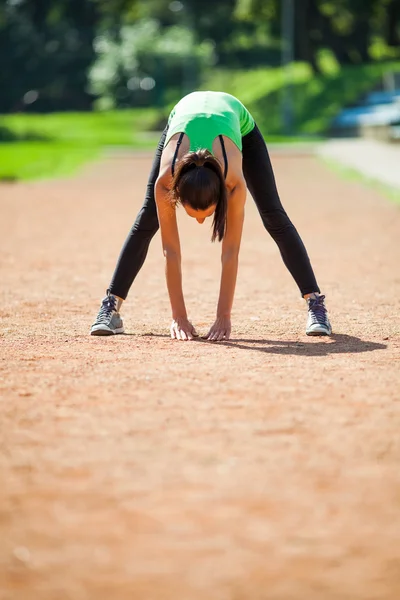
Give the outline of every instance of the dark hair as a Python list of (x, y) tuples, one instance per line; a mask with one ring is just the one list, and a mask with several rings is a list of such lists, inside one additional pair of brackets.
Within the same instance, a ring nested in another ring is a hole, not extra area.
[(216, 205), (213, 221), (212, 241), (223, 239), (226, 229), (227, 207), (227, 194), (225, 182), (220, 162), (206, 148), (195, 152), (188, 152), (178, 163), (174, 174), (170, 193), (170, 197), (173, 202), (189, 206), (195, 210), (205, 210), (211, 206)]

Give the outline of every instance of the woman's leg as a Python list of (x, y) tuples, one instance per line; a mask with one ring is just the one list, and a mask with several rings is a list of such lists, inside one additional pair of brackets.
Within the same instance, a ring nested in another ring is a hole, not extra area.
[(296, 229), (287, 215), (281, 203), (278, 193), (271, 163), (265, 142), (257, 126), (242, 139), (243, 147), (243, 172), (247, 186), (256, 204), (265, 227), (278, 246), (284, 262), (297, 284), (303, 296), (311, 293), (320, 291), (305, 247)]
[(159, 227), (154, 191), (155, 183), (159, 173), (162, 153), (167, 132), (167, 127), (161, 137), (155, 155), (147, 186), (146, 196), (144, 202), (130, 231), (123, 247), (116, 266), (108, 291), (112, 294), (122, 299), (126, 299), (131, 286), (146, 258), (150, 242), (157, 231)]

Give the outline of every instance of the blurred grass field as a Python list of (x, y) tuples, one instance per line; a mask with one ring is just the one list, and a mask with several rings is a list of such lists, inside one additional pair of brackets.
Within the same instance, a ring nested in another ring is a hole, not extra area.
[[(293, 112), (293, 127), (298, 137), (323, 136), (329, 132), (330, 123), (343, 107), (353, 104), (377, 85), (385, 72), (391, 70), (400, 71), (400, 61), (345, 67), (340, 67), (328, 54), (321, 58), (322, 75), (313, 74), (309, 65), (305, 63), (295, 63), (290, 66), (291, 92)], [(284, 128), (282, 109), (282, 96), (288, 74), (282, 69), (260, 68), (233, 72), (215, 70), (203, 89), (217, 90), (219, 89), (237, 96), (248, 107), (264, 135), (272, 137), (282, 132)]]
[(0, 181), (32, 180), (47, 177), (57, 177), (68, 176), (74, 173), (78, 167), (87, 162), (99, 158), (100, 148), (87, 148), (56, 142), (42, 143), (44, 142), (26, 142), (8, 143), (0, 144)]
[(35, 138), (42, 141), (55, 141), (73, 144), (82, 142), (88, 146), (95, 147), (111, 145), (122, 145), (139, 147), (146, 146), (146, 141), (143, 137), (143, 132), (150, 129), (153, 125), (158, 113), (156, 109), (134, 109), (127, 110), (100, 112), (74, 112), (43, 114), (25, 114), (21, 113), (2, 116), (0, 123), (6, 127), (17, 139)]
[(366, 187), (375, 189), (391, 201), (400, 205), (400, 190), (386, 184), (381, 181), (368, 176), (355, 169), (332, 160), (325, 157), (322, 159), (325, 165), (342, 179), (354, 182), (360, 182), (366, 186)]
[[(163, 109), (145, 108), (102, 112), (35, 114), (11, 114), (0, 117), (0, 139), (4, 140), (0, 145), (0, 180), (13, 181), (72, 175), (79, 166), (90, 160), (98, 158), (106, 148), (119, 146), (137, 150), (153, 150), (172, 105)], [(282, 94), (289, 74), (281, 68), (261, 68), (246, 70), (213, 70), (200, 89), (225, 91), (236, 96), (249, 108), (268, 143), (313, 141), (325, 135), (332, 119), (343, 107), (357, 101), (361, 96), (374, 88), (386, 70), (393, 69), (400, 70), (400, 62), (374, 64), (341, 68), (327, 56), (321, 62), (323, 74), (314, 76), (306, 63), (295, 63), (290, 67), (291, 89), (294, 123), (294, 135), (287, 137), (281, 134), (284, 129), (282, 109)]]
[(0, 118), (0, 126), (6, 129), (9, 140), (0, 144), (0, 180), (10, 181), (36, 179), (71, 175), (81, 165), (100, 156), (106, 147), (128, 146), (134, 149), (153, 149), (158, 136), (158, 132), (148, 133), (155, 123), (159, 113), (153, 109), (137, 109), (135, 110), (83, 113), (55, 113), (43, 115), (35, 114), (17, 114), (7, 115)]

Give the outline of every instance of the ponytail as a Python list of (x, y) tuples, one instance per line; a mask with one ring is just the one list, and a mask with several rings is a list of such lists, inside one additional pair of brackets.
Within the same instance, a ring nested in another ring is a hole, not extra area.
[(226, 231), (227, 209), (227, 193), (225, 181), (220, 163), (208, 150), (204, 149), (195, 152), (189, 152), (178, 163), (173, 177), (170, 195), (172, 202), (187, 205), (196, 210), (205, 210), (212, 205), (216, 206), (213, 221), (211, 241), (222, 241)]

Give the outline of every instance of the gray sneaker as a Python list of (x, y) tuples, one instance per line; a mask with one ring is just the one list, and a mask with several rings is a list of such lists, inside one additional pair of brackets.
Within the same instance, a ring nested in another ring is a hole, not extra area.
[(105, 336), (124, 333), (123, 323), (119, 313), (116, 310), (116, 297), (109, 293), (102, 301), (102, 304), (96, 319), (91, 328), (90, 334), (97, 336)]
[(307, 300), (308, 306), (308, 316), (306, 330), (306, 334), (310, 336), (327, 336), (331, 335), (332, 331), (331, 325), (329, 321), (328, 314), (324, 303), (325, 295), (321, 295), (316, 298), (310, 298)]

